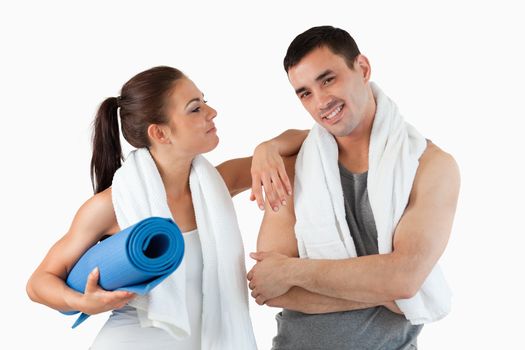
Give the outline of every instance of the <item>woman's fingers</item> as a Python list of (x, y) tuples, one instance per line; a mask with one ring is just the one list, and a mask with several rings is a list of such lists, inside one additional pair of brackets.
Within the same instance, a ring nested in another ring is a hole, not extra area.
[(270, 174), (263, 174), (262, 177), (262, 181), (264, 189), (265, 196), (273, 211), (278, 211), (280, 205), (278, 196), (277, 196), (276, 192), (273, 188), (272, 180)]
[(274, 159), (265, 163), (264, 166), (256, 165), (258, 166), (252, 164), (252, 172), (251, 170), (252, 182), (250, 200), (257, 201), (258, 207), (262, 210), (264, 210), (265, 199), (267, 200), (273, 211), (278, 211), (281, 205), (286, 205), (287, 197), (292, 194), (292, 187), (283, 160), (279, 155), (278, 159)]
[(279, 177), (283, 184), (287, 194), (290, 195), (292, 195), (292, 186), (287, 173), (284, 163), (282, 163), (278, 170), (279, 174)]
[(272, 204), (272, 208), (276, 207), (275, 206), (279, 207), (281, 205), (285, 205), (286, 203), (286, 191), (284, 187), (283, 183), (278, 172), (276, 171), (271, 174), (272, 183), (274, 192), (274, 198), (276, 198), (276, 202)]
[(262, 183), (260, 175), (257, 173), (252, 172), (252, 192), (250, 196), (250, 200), (256, 200), (258, 207), (262, 210), (264, 210), (264, 199), (262, 191)]
[(95, 267), (89, 274), (86, 282), (85, 289), (84, 293), (86, 294), (94, 292), (98, 289), (99, 271), (98, 267)]
[(86, 313), (94, 314), (120, 308), (124, 306), (128, 303), (135, 297), (135, 293), (124, 291), (106, 291), (98, 285), (99, 277), (100, 273), (98, 268), (95, 268), (88, 276), (84, 293), (84, 309)]

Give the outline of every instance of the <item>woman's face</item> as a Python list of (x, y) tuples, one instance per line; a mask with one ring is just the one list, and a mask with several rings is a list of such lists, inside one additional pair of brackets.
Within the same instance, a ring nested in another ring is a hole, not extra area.
[(217, 145), (219, 141), (213, 119), (216, 117), (217, 113), (213, 108), (206, 104), (203, 93), (199, 90), (193, 82), (187, 78), (182, 78), (176, 82), (172, 92), (168, 98), (167, 109), (168, 123), (171, 142), (178, 151), (182, 151), (187, 154), (194, 155), (208, 152), (214, 149)]

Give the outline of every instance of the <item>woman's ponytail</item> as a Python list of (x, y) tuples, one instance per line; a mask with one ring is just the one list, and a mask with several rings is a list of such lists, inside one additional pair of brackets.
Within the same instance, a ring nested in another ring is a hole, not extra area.
[(120, 140), (118, 121), (118, 111), (119, 103), (118, 98), (111, 97), (103, 101), (99, 108), (95, 118), (93, 129), (93, 150), (91, 162), (91, 178), (93, 189), (95, 194), (103, 191), (111, 186), (113, 177), (117, 169), (121, 166), (123, 158)]
[(122, 164), (123, 158), (120, 140), (119, 125), (119, 117), (121, 122), (123, 138), (134, 148), (143, 148), (151, 146), (147, 131), (150, 124), (165, 124), (169, 121), (165, 111), (166, 102), (175, 87), (175, 82), (185, 77), (181, 71), (175, 68), (166, 66), (160, 66), (151, 68), (136, 75), (124, 84), (120, 92), (120, 97), (107, 98), (100, 106), (94, 121), (93, 144), (93, 151), (91, 163), (91, 179), (95, 194), (103, 191), (111, 186), (114, 174)]

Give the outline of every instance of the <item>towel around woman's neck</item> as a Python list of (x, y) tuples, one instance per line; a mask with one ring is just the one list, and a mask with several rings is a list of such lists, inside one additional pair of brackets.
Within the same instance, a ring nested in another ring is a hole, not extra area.
[[(343, 193), (338, 166), (338, 148), (335, 138), (324, 128), (316, 124), (311, 130), (301, 149), (296, 162), (295, 190), (296, 234), (300, 256), (304, 258), (325, 259), (343, 259), (357, 257), (356, 249), (346, 221)], [(404, 121), (395, 103), (374, 84), (370, 82), (376, 103), (376, 112), (371, 133), (369, 148), (369, 166), (367, 182), (369, 198), (377, 229), (379, 254), (391, 253), (394, 231), (407, 205), (420, 158), (426, 147), (426, 140), (409, 124)], [(438, 264), (431, 272), (416, 295), (410, 299), (396, 300), (397, 304), (412, 324), (420, 324), (435, 321), (447, 315), (450, 309), (451, 293)]]
[[(243, 243), (231, 197), (219, 173), (204, 157), (199, 155), (193, 160), (189, 180), (196, 221), (202, 245), (203, 263), (203, 298), (202, 331), (201, 336), (203, 349), (256, 349), (256, 345), (249, 313)], [(119, 227), (127, 227), (145, 218), (153, 216), (172, 218), (167, 202), (166, 192), (159, 172), (151, 155), (147, 149), (138, 149), (131, 152), (122, 166), (115, 174), (112, 185), (112, 199)], [(184, 260), (178, 269), (146, 296), (138, 296), (129, 304), (136, 307), (142, 327), (161, 327), (178, 339), (186, 337), (191, 333), (186, 305), (185, 264)]]

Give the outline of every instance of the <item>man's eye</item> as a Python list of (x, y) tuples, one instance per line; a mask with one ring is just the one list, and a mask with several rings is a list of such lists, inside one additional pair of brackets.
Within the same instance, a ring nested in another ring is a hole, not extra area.
[(306, 97), (310, 95), (310, 92), (303, 92), (300, 96), (301, 99)]
[(329, 77), (331, 78), (326, 78), (328, 79), (324, 80), (323, 84), (326, 85), (330, 83), (332, 81), (333, 81), (334, 78), (333, 77)]

